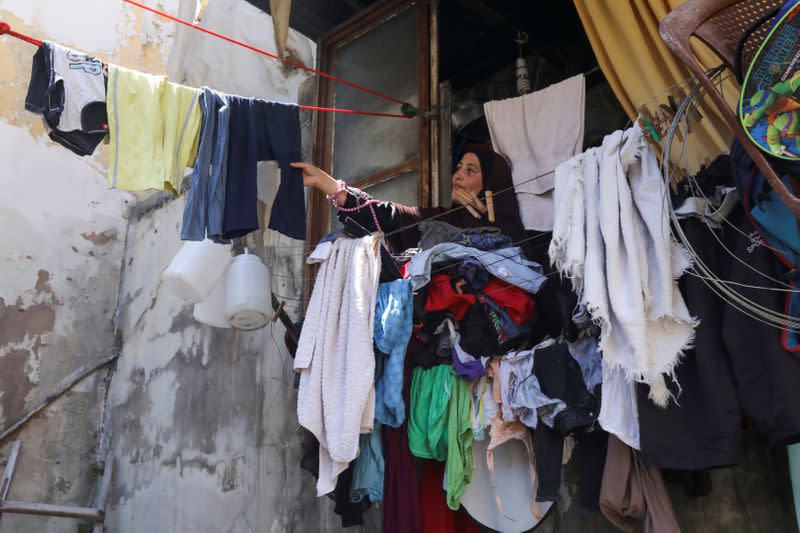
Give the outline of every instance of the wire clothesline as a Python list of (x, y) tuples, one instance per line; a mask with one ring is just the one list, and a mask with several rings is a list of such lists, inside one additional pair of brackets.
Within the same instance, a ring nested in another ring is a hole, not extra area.
[[(226, 35), (216, 32), (166, 13), (131, 0), (121, 0), (124, 2), (205, 33), (263, 55), (283, 62), (296, 68), (310, 72), (375, 96), (413, 108), (412, 105), (399, 99), (349, 81), (290, 60), (281, 58), (277, 55), (235, 39)], [(299, 109), (334, 113), (408, 119), (414, 118), (414, 114), (404, 114), (388, 113), (305, 105), (298, 105)], [(42, 46), (42, 41), (33, 37), (13, 30), (7, 22), (0, 22), (0, 35), (8, 35), (37, 46)]]

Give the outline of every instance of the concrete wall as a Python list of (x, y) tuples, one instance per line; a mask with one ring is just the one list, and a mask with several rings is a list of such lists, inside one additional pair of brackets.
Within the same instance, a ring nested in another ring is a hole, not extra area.
[[(112, 380), (110, 367), (91, 375), (17, 433), (24, 445), (9, 497), (22, 500), (73, 505), (87, 505), (97, 473), (94, 467), (105, 433), (117, 463), (107, 524), (110, 531), (278, 531), (338, 524), (329, 500), (314, 497), (313, 479), (299, 470), (299, 433), (294, 411), (293, 376), (280, 325), (252, 333), (216, 330), (194, 322), (191, 309), (159, 286), (161, 272), (180, 246), (178, 235), (184, 201), (106, 189), (107, 152), (102, 145), (93, 157), (80, 158), (46, 138), (39, 118), (23, 110), (34, 46), (5, 36), (0, 51), (0, 154), (2, 158), (0, 212), (6, 224), (0, 238), (0, 428), (6, 428), (36, 405), (72, 370), (117, 350), (122, 354)], [(306, 74), (286, 69), (280, 63), (167, 22), (122, 3), (85, 0), (64, 3), (0, 0), (0, 17), (16, 30), (90, 52), (103, 60), (154, 73), (165, 73), (178, 82), (281, 101), (313, 100), (313, 83)], [(199, 16), (203, 24), (269, 50), (275, 50), (271, 18), (242, 0), (164, 0), (157, 7), (190, 19)], [(295, 318), (299, 310), (303, 244), (268, 231), (252, 234), (249, 244), (273, 269), (273, 291), (287, 299), (287, 309)], [(4, 515), (0, 532), (76, 531), (77, 521)], [(277, 182), (276, 167), (265, 163), (260, 172), (261, 217), (266, 221)], [(291, 31), (287, 48), (295, 59), (313, 66), (316, 48), (308, 39)], [(310, 116), (304, 116), (304, 140), (309, 140)], [(11, 439), (0, 446), (0, 458), (6, 458)]]
[[(114, 320), (127, 222), (124, 216), (134, 197), (126, 192), (108, 190), (104, 180), (107, 157), (102, 147), (94, 157), (80, 158), (47, 139), (40, 118), (23, 110), (34, 46), (5, 36), (0, 49), (0, 213), (3, 226), (0, 237), (0, 427), (6, 428), (41, 401), (68, 373), (115, 350)], [(23, 500), (70, 504), (87, 504), (95, 474), (91, 466), (99, 446), (108, 368), (84, 380), (15, 436), (23, 441), (22, 452), (9, 497)], [(163, 73), (173, 28), (115, 2), (80, 0), (73, 2), (33, 2), (26, 0), (1, 0), (0, 17), (18, 31), (90, 51), (102, 59)], [(72, 520), (32, 518), (8, 515), (2, 519), (2, 531), (76, 531)], [(0, 457), (7, 457), (10, 440), (0, 446)], [(163, 2), (165, 9), (176, 9), (177, 0)]]
[[(116, 531), (331, 531), (339, 529), (330, 499), (315, 497), (312, 478), (299, 469), (300, 447), (291, 362), (283, 343), (283, 329), (279, 323), (251, 333), (215, 329), (193, 321), (192, 308), (160, 286), (160, 274), (181, 245), (178, 237), (184, 198), (149, 210), (139, 209), (131, 216), (122, 277), (119, 318), (123, 349), (109, 396), (112, 449), (118, 464), (109, 527)], [(198, 34), (188, 34), (183, 45), (184, 58), (174, 61), (182, 70), (171, 74), (191, 86), (207, 85), (233, 93), (284, 101), (313, 100), (313, 80), (295, 71), (286, 71), (276, 62)], [(296, 315), (300, 296), (303, 244), (268, 231), (251, 234), (247, 244), (272, 267), (274, 292), (287, 300), (287, 308)], [(241, 0), (218, 0), (208, 3), (202, 23), (263, 48), (274, 50), (270, 18)], [(267, 163), (260, 166), (261, 220), (267, 220), (277, 181), (276, 166)], [(288, 49), (305, 64), (314, 64), (314, 49), (309, 42), (292, 31)], [(310, 141), (310, 116), (303, 115), (304, 141)]]

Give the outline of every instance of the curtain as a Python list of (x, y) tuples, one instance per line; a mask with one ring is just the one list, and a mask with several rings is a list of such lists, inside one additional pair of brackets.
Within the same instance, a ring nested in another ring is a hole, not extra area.
[[(668, 95), (676, 95), (673, 85), (690, 77), (689, 72), (671, 52), (659, 36), (659, 22), (684, 0), (573, 0), (600, 67), (618, 99), (631, 119), (638, 117), (638, 108), (646, 103), (651, 113), (655, 113), (658, 104), (666, 104)], [(684, 148), (676, 137), (670, 159), (690, 172), (695, 172), (706, 158), (710, 158), (727, 151), (734, 133), (727, 127), (709, 99), (704, 98), (697, 107), (703, 116), (701, 122), (691, 124), (692, 131)], [(709, 69), (723, 62), (702, 43), (696, 42), (692, 46), (702, 66)], [(722, 74), (730, 78), (722, 84), (722, 92), (733, 108), (736, 104), (739, 88), (729, 70)]]

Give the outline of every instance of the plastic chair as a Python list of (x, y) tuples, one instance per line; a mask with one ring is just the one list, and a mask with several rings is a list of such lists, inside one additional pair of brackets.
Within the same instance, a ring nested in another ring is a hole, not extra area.
[[(769, 30), (771, 22), (784, 0), (687, 0), (663, 18), (660, 27), (661, 37), (674, 54), (682, 61), (708, 94), (725, 121), (729, 125), (770, 184), (796, 217), (800, 219), (800, 200), (789, 191), (770, 164), (765, 153), (755, 146), (746, 135), (735, 113), (724, 99), (718, 88), (708, 76), (691, 49), (690, 38), (694, 36), (704, 43), (741, 79), (741, 68), (747, 68)], [(740, 39), (751, 31), (739, 50)], [(741, 58), (740, 68), (736, 61)]]

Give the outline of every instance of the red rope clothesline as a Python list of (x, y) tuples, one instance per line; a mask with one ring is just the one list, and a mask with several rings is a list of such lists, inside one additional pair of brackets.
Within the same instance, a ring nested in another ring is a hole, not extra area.
[[(292, 66), (308, 71), (354, 88), (404, 105), (403, 101), (343, 79), (286, 59), (283, 59), (276, 55), (248, 44), (181, 19), (131, 0), (123, 0), (123, 2), (128, 3), (158, 15), (232, 43), (271, 58), (277, 59)], [(348, 114), (400, 118), (414, 118), (405, 114), (400, 114), (373, 112), (345, 109), (300, 105), (299, 109)], [(12, 30), (9, 24), (0, 21), (0, 35), (9, 35), (37, 46), (42, 46), (42, 41), (21, 33)]]

